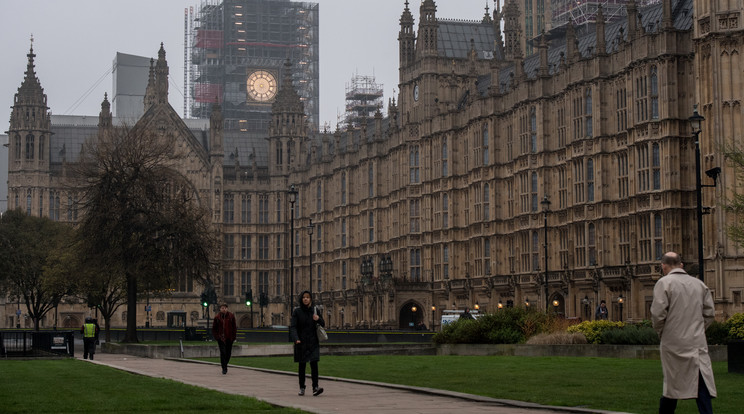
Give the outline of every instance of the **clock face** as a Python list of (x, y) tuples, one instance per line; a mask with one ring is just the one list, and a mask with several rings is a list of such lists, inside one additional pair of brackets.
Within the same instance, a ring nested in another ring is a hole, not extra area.
[(247, 84), (247, 93), (254, 100), (263, 102), (271, 100), (276, 95), (277, 89), (277, 83), (275, 77), (267, 71), (260, 70), (254, 72), (248, 77)]
[(418, 101), (419, 97), (419, 88), (418, 84), (415, 84), (414, 87), (413, 92), (413, 96), (415, 101)]

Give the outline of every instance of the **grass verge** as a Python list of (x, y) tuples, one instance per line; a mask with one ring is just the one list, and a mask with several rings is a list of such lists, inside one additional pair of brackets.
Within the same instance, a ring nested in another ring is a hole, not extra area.
[(59, 360), (7, 360), (0, 362), (0, 397), (2, 413), (188, 413), (223, 412), (282, 413), (303, 413), (293, 409), (279, 408), (252, 398), (226, 394), (180, 383), (175, 381), (141, 376), (102, 366), (71, 359)]
[[(658, 413), (658, 401), (661, 394), (663, 378), (660, 361), (585, 357), (505, 357), (455, 356), (322, 356), (320, 363), (321, 375), (427, 387), (462, 392), (502, 399), (509, 399), (561, 406), (578, 406), (597, 409), (635, 413)], [(740, 414), (744, 403), (744, 375), (727, 373), (727, 363), (713, 363), (719, 397), (712, 402), (716, 414)], [(231, 364), (296, 372), (296, 366), (291, 357), (245, 357), (232, 359)], [(694, 400), (679, 401), (677, 414), (698, 413)]]

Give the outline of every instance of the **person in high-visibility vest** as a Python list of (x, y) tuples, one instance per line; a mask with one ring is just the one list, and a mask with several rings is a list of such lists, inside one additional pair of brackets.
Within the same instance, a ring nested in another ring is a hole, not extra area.
[(92, 361), (94, 358), (95, 348), (96, 344), (95, 344), (99, 329), (91, 317), (86, 317), (85, 322), (80, 330), (83, 335), (84, 349), (84, 359), (88, 359), (88, 355)]

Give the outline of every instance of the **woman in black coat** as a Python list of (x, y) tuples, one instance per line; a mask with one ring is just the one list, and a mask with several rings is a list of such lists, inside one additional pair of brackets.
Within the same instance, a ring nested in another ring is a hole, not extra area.
[(320, 347), (317, 335), (316, 325), (326, 326), (324, 320), (313, 304), (312, 299), (311, 292), (307, 291), (303, 291), (299, 297), (299, 306), (293, 310), (291, 319), (290, 334), (295, 345), (294, 356), (294, 361), (299, 363), (298, 375), (300, 388), (299, 395), (304, 395), (305, 391), (306, 364), (310, 362), (313, 393), (313, 397), (319, 395), (323, 392), (323, 388), (319, 388), (318, 383), (319, 376), (318, 371), (319, 351)]

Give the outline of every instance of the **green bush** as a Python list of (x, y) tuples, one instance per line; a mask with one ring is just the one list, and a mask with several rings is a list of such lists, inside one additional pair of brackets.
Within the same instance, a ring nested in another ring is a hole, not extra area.
[(655, 345), (659, 344), (659, 337), (655, 330), (651, 327), (635, 325), (625, 325), (624, 327), (611, 329), (601, 332), (601, 343), (607, 344), (628, 345)]
[(588, 342), (594, 344), (600, 344), (602, 340), (601, 336), (603, 332), (615, 328), (619, 328), (625, 325), (623, 322), (615, 322), (604, 320), (599, 320), (595, 321), (585, 321), (578, 324), (570, 326), (566, 331), (570, 333), (577, 332), (583, 333)]
[(706, 330), (707, 343), (711, 345), (725, 345), (729, 340), (729, 328), (727, 323), (715, 321), (708, 326)]
[(492, 344), (513, 343), (523, 343), (530, 336), (543, 332), (551, 325), (549, 316), (538, 311), (519, 308), (507, 308), (494, 313), (485, 314), (475, 320), (458, 320), (447, 325), (438, 333), (434, 335), (433, 340), (436, 344), (449, 343), (488, 343)]
[(725, 322), (728, 328), (729, 338), (733, 340), (744, 340), (744, 313), (736, 313), (730, 318)]

